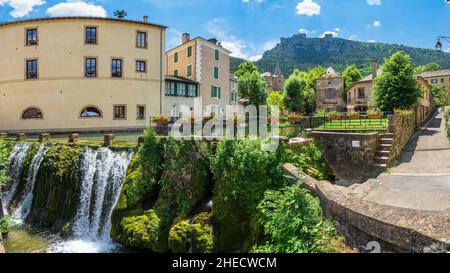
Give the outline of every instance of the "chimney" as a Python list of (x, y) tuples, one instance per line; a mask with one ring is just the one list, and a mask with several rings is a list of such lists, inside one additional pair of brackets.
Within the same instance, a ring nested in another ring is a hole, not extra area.
[(189, 33), (186, 33), (182, 34), (182, 44), (187, 43), (189, 40), (190, 42), (190, 35)]
[(148, 20), (149, 18), (146, 14), (143, 18), (143, 21), (146, 23), (148, 23)]
[(372, 77), (373, 81), (378, 75), (377, 74), (378, 69), (378, 65), (376, 59), (372, 59), (371, 63), (372, 69)]

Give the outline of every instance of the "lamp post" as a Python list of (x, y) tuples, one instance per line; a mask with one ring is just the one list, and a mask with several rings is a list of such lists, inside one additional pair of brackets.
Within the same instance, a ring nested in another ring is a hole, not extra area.
[(439, 36), (438, 35), (436, 44), (435, 46), (436, 50), (441, 51), (442, 49), (442, 45), (443, 47), (442, 41), (446, 41), (449, 45), (450, 47), (450, 37), (444, 36)]

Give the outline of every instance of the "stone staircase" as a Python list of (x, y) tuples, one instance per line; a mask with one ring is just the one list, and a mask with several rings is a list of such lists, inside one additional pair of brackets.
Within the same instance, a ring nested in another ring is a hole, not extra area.
[(381, 143), (376, 155), (376, 158), (374, 166), (376, 167), (383, 168), (387, 168), (389, 161), (392, 147), (393, 143), (393, 139), (394, 135), (391, 133), (384, 133), (386, 134), (381, 134)]

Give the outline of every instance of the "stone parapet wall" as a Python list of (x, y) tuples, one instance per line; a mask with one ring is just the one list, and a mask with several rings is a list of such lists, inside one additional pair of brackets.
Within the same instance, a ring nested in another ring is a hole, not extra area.
[(326, 160), (334, 172), (337, 179), (349, 182), (365, 182), (368, 178), (378, 175), (379, 169), (374, 166), (376, 158), (376, 153), (380, 143), (380, 134), (376, 133), (365, 134), (351, 133), (323, 132), (313, 131), (312, 135), (324, 149), (324, 155)]
[[(450, 249), (450, 231), (449, 227), (450, 211), (442, 212), (420, 211), (383, 205), (366, 201), (356, 194), (352, 189), (336, 186), (327, 181), (318, 181), (302, 173), (292, 164), (286, 164), (284, 168), (286, 176), (291, 177), (291, 183), (297, 183), (300, 179), (303, 183), (302, 186), (312, 191), (315, 196), (319, 197), (326, 218), (332, 218), (336, 221), (339, 232), (346, 236), (347, 242), (354, 247), (365, 246), (374, 241), (379, 243), (383, 252), (424, 252), (426, 248), (433, 246)], [(359, 187), (370, 187), (370, 183), (365, 184)]]
[(393, 141), (390, 157), (390, 161), (391, 161), (398, 157), (402, 152), (405, 146), (409, 141), (415, 131), (415, 114), (395, 114), (392, 121), (394, 126), (393, 129), (394, 136)]

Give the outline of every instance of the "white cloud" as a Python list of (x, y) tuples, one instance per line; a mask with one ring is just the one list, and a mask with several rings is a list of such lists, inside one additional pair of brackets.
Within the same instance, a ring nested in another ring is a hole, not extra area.
[(230, 56), (240, 58), (247, 60), (253, 61), (257, 61), (262, 58), (262, 53), (273, 48), (278, 44), (278, 40), (270, 40), (265, 42), (258, 46), (254, 46), (253, 44), (243, 40), (239, 39), (232, 35), (229, 35), (225, 29), (227, 28), (227, 23), (225, 19), (221, 18), (216, 18), (207, 22), (205, 26), (209, 34), (213, 35), (220, 41), (222, 46), (232, 52)]
[(371, 6), (373, 6), (377, 5), (377, 6), (381, 5), (381, 0), (367, 0), (367, 4)]
[(358, 35), (352, 35), (347, 39), (351, 40), (355, 40), (357, 36)]
[(373, 22), (373, 26), (376, 28), (381, 27), (381, 22), (377, 20)]
[(9, 13), (13, 18), (23, 17), (27, 15), (32, 11), (35, 6), (40, 6), (45, 4), (45, 1), (41, 0), (0, 0), (0, 6), (7, 5), (14, 9)]
[(299, 33), (311, 35), (309, 34), (314, 34), (318, 31), (316, 30), (309, 30), (304, 28), (300, 28), (299, 31)]
[(303, 2), (299, 2), (296, 7), (296, 13), (300, 15), (308, 15), (306, 16), (320, 15), (321, 7), (321, 6), (312, 0), (304, 0)]
[(337, 37), (338, 35), (338, 33), (334, 31), (326, 31), (320, 36), (318, 37), (323, 38), (324, 38), (326, 34), (331, 34), (334, 36), (332, 37)]
[(367, 42), (372, 43), (376, 43), (376, 41), (374, 40), (367, 40)]
[(342, 30), (339, 28), (335, 28), (336, 33), (337, 32), (340, 32)]
[(46, 13), (53, 17), (66, 16), (79, 16), (102, 17), (107, 17), (107, 12), (102, 6), (89, 3), (82, 1), (68, 1), (68, 2), (56, 4), (56, 5), (47, 9)]
[(258, 3), (258, 4), (263, 2), (263, 0), (241, 0), (242, 3), (248, 3), (253, 2)]

